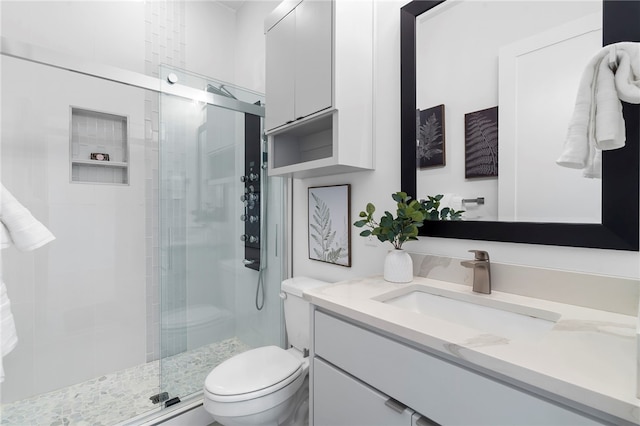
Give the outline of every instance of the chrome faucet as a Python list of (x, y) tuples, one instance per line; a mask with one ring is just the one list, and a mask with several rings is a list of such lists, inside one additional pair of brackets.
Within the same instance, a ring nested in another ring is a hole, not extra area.
[(487, 251), (476, 250), (468, 250), (475, 254), (475, 260), (461, 261), (460, 264), (465, 267), (472, 268), (473, 270), (473, 291), (486, 294), (491, 294), (490, 261)]

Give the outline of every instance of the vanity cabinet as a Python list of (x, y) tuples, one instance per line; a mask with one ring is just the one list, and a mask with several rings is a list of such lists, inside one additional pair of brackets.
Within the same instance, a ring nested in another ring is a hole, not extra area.
[[(377, 333), (350, 321), (343, 320), (316, 309), (313, 314), (313, 341), (311, 377), (312, 421), (314, 426), (366, 424), (408, 424), (408, 418), (420, 425), (438, 424), (443, 425), (596, 425), (607, 424), (574, 409), (553, 402), (553, 395), (543, 398), (467, 368)], [(398, 412), (389, 409), (389, 405), (406, 408)], [(425, 416), (415, 415), (414, 410)]]
[(356, 425), (379, 426), (433, 426), (438, 425), (426, 417), (419, 414), (395, 400), (381, 393), (355, 378), (336, 368), (319, 358), (314, 358), (315, 382), (314, 386), (316, 398), (314, 399), (315, 409), (314, 426), (352, 426)]
[(272, 176), (311, 177), (373, 168), (373, 0), (285, 0), (265, 19), (266, 45), (266, 95), (265, 124), (269, 148), (268, 174)]

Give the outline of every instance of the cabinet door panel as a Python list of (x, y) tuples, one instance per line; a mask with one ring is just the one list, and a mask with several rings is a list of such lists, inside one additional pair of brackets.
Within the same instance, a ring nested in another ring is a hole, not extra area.
[(402, 425), (407, 426), (411, 425), (413, 410), (405, 409), (399, 412), (384, 404), (390, 398), (317, 358), (314, 358), (314, 391), (313, 408), (314, 426), (398, 426)]
[[(314, 349), (315, 355), (323, 358), (345, 371), (442, 425), (506, 426), (527, 425), (552, 425), (591, 426), (604, 424), (598, 421), (484, 376), (470, 371), (455, 364), (430, 355), (370, 331), (315, 310)], [(352, 354), (367, 354), (357, 358)]]
[(304, 117), (332, 106), (332, 37), (333, 31), (332, 20), (332, 12), (333, 2), (324, 0), (305, 0), (296, 7), (296, 34), (295, 109), (295, 118)]
[(269, 130), (282, 125), (294, 119), (294, 92), (295, 70), (295, 37), (296, 15), (294, 10), (287, 15), (277, 24), (267, 32), (266, 39), (266, 105), (265, 127)]

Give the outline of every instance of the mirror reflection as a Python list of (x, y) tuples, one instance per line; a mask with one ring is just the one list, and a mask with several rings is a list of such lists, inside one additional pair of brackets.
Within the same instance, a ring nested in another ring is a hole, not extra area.
[(425, 198), (429, 195), (445, 194), (442, 205), (465, 211), (463, 219), (470, 221), (513, 221), (526, 222), (601, 223), (601, 179), (584, 177), (582, 171), (560, 167), (555, 162), (561, 153), (581, 76), (586, 64), (602, 47), (602, 3), (591, 1), (548, 2), (544, 1), (448, 1), (416, 17), (416, 198)]

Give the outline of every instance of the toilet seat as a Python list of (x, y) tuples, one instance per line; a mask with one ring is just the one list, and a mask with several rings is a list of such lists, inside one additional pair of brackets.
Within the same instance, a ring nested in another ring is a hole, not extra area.
[(204, 387), (208, 398), (213, 401), (220, 402), (240, 402), (262, 397), (266, 395), (275, 393), (286, 387), (300, 377), (303, 371), (303, 365), (302, 360), (285, 350), (276, 346), (267, 346), (250, 350), (225, 361), (213, 369), (206, 378)]

